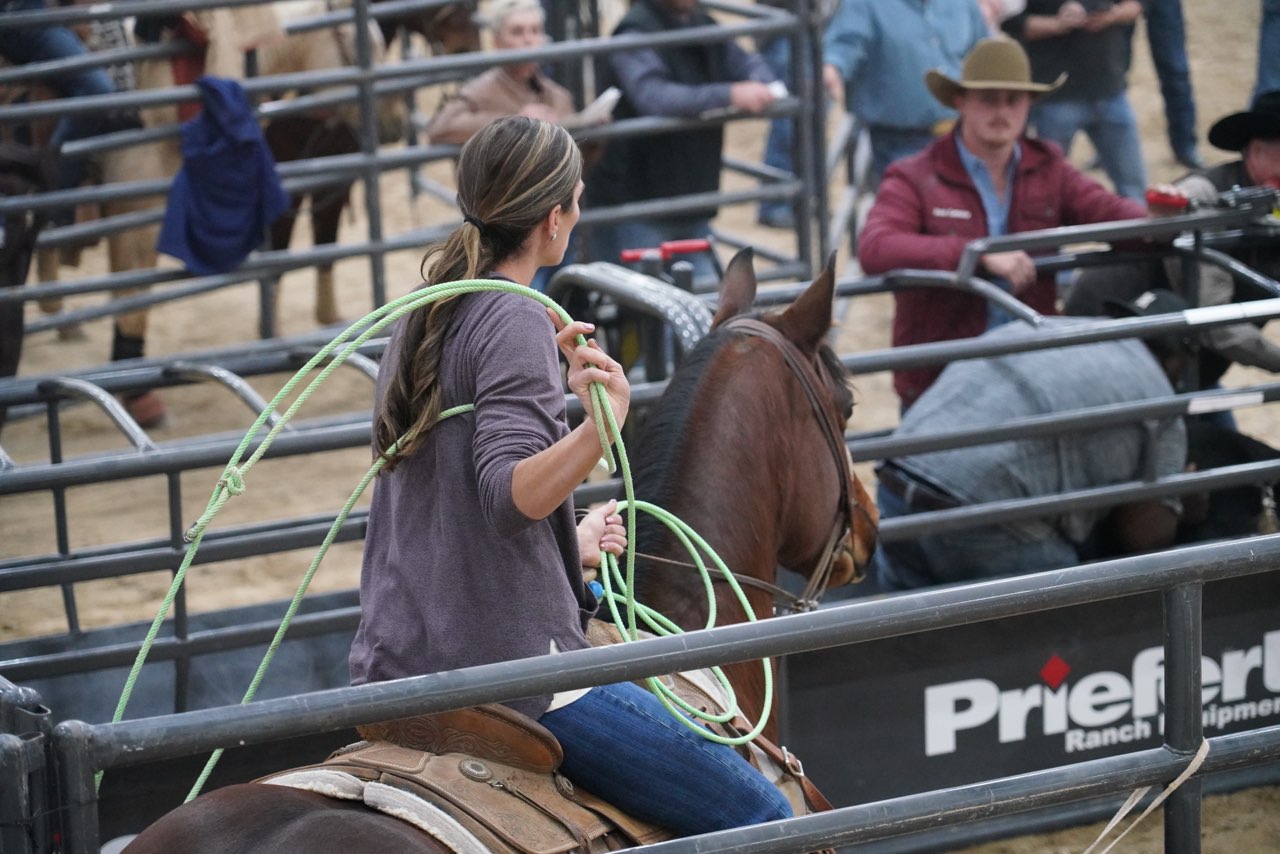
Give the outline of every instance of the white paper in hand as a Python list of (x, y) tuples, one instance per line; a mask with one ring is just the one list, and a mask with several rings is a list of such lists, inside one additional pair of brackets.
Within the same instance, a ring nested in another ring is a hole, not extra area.
[(569, 127), (583, 127), (598, 124), (610, 118), (615, 107), (621, 96), (621, 91), (616, 87), (611, 86), (603, 92), (590, 104), (564, 123)]

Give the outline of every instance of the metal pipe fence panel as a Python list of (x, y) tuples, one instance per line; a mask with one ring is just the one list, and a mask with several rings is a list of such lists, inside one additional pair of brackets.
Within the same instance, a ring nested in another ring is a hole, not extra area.
[[(65, 722), (54, 729), (55, 752), (68, 789), (69, 850), (95, 850), (97, 818), (92, 786), (93, 772), (239, 743), (254, 744), (281, 737), (591, 685), (770, 655), (789, 654), (912, 634), (1141, 593), (1181, 589), (1276, 569), (1280, 562), (1280, 535), (1239, 543), (1218, 544), (1079, 567), (833, 607), (814, 612), (629, 644), (498, 664), (231, 707), (104, 725)], [(993, 799), (988, 784), (974, 790), (987, 792), (989, 816), (1018, 811), (1018, 795), (1054, 804), (1119, 791), (1140, 780), (1163, 781), (1186, 765), (1187, 757), (1174, 749), (1062, 769), (1051, 785), (1037, 786), (1044, 778), (1008, 780), (1005, 795)], [(931, 825), (913, 812), (918, 825), (890, 823), (882, 806), (866, 812), (834, 813), (809, 824), (836, 821), (859, 839), (880, 838)], [(1274, 761), (1280, 750), (1280, 729), (1272, 728), (1249, 735), (1244, 764)], [(1187, 682), (1192, 670), (1166, 670), (1166, 703), (1198, 703), (1201, 681)], [(1167, 623), (1172, 641), (1194, 652), (1198, 622), (1170, 615)], [(934, 793), (929, 810), (956, 796), (951, 792)], [(1120, 769), (1121, 777), (1098, 776), (1101, 768)], [(770, 836), (787, 829), (771, 826), (754, 830)], [(842, 822), (855, 815), (865, 823), (855, 828)]]
[[(340, 257), (369, 257), (373, 304), (386, 300), (382, 259), (387, 253), (440, 238), (446, 231), (415, 234), (405, 241), (383, 240), (377, 175), (406, 166), (402, 153), (380, 149), (375, 141), (373, 95), (412, 91), (427, 83), (459, 79), (495, 66), (494, 53), (430, 57), (374, 66), (370, 59), (366, 26), (357, 26), (359, 62), (351, 68), (266, 76), (243, 81), (251, 97), (286, 88), (344, 87), (262, 107), (263, 115), (280, 115), (342, 100), (358, 99), (361, 117), (358, 132), (364, 156), (345, 167), (306, 161), (281, 166), (281, 174), (325, 174), (328, 181), (360, 177), (365, 187), (365, 211), (371, 238)], [(734, 4), (717, 4), (730, 17), (721, 26), (650, 36), (588, 37), (528, 50), (503, 52), (502, 61), (586, 62), (619, 51), (644, 46), (664, 47), (775, 35), (812, 40), (817, 37), (801, 18), (780, 9)], [(45, 103), (0, 106), (0, 125), (55, 118), (67, 114), (162, 106), (197, 99), (195, 86), (176, 87)], [(264, 276), (251, 258), (241, 274), (203, 279), (192, 286), (47, 317), (28, 324), (31, 332), (61, 327), (179, 299)], [(152, 183), (129, 188), (116, 186), (56, 191), (0, 201), (1, 211), (49, 210), (70, 204), (93, 203), (166, 192), (168, 183)], [(7, 302), (115, 290), (189, 278), (183, 271), (112, 274), (102, 282), (72, 281), (43, 292), (35, 286), (0, 295)], [(801, 149), (794, 182), (764, 182), (759, 189), (717, 196), (714, 203), (728, 205), (771, 199), (790, 199), (803, 206), (816, 192), (806, 163), (819, 141)], [(352, 21), (357, 23), (443, 6), (443, 2), (381, 3), (376, 10), (361, 0), (353, 8), (287, 26), (295, 33)], [(124, 17), (141, 4), (116, 3), (96, 7), (9, 15), (0, 27)], [(624, 135), (639, 135), (718, 124), (742, 118), (733, 114), (713, 120), (628, 120), (606, 128), (586, 129), (576, 134), (584, 140)], [(54, 229), (44, 235), (42, 246), (53, 247), (135, 226), (148, 217), (130, 216), (111, 223)], [(120, 133), (68, 145), (67, 154), (80, 154), (157, 138), (158, 130)], [(791, 97), (767, 112), (766, 116), (792, 117), (804, 125), (813, 99)], [(416, 164), (456, 157), (457, 146), (414, 147)], [(334, 257), (314, 249), (294, 253), (284, 270), (330, 262)], [(799, 230), (795, 263), (808, 271), (810, 238), (807, 214)], [(148, 46), (96, 58), (105, 64), (127, 57), (150, 58), (171, 53)], [(190, 9), (254, 5), (246, 2), (220, 3), (185, 2), (165, 6), (171, 15)], [(79, 59), (38, 69), (42, 74), (59, 72), (90, 60)], [(598, 217), (623, 216), (598, 208), (582, 219), (586, 228)], [(286, 177), (286, 187), (292, 191), (308, 188)], [(177, 125), (163, 129), (163, 134), (177, 134)], [(673, 204), (701, 205), (676, 199)], [(803, 16), (806, 3), (796, 9)]]
[[(910, 537), (921, 531), (963, 528), (986, 522), (1031, 518), (1073, 508), (1109, 506), (1138, 498), (1184, 494), (1207, 488), (1274, 480), (1277, 464), (1259, 463), (1043, 498), (961, 508), (886, 521), (881, 533), (886, 541)], [(902, 439), (854, 436), (849, 445), (857, 460), (1094, 428), (1118, 423), (1273, 400), (1278, 388), (1266, 386), (1229, 392), (1207, 392), (1043, 418), (1020, 420), (980, 434), (972, 431)], [(130, 454), (14, 466), (0, 479), (0, 493), (15, 494), (160, 473), (173, 475), (189, 469), (220, 465), (239, 442), (236, 436), (218, 442), (202, 441)], [(175, 568), (182, 559), (182, 549), (160, 541), (118, 549), (82, 550), (57, 556), (38, 555), (0, 564), (0, 575), (6, 589), (107, 577), (120, 572)], [(645, 277), (604, 264), (567, 269), (552, 287), (589, 286), (612, 294), (634, 308), (646, 310), (678, 331), (684, 350), (705, 333), (708, 312), (695, 296), (656, 284), (643, 286)], [(323, 517), (311, 522), (288, 520), (236, 528), (210, 540), (202, 563), (319, 544), (326, 526)], [(291, 430), (281, 436), (271, 455), (291, 455), (367, 445), (367, 415), (344, 423), (328, 421)], [(1189, 315), (1178, 318), (1087, 322), (1063, 337), (1049, 336), (1021, 344), (1022, 349), (1123, 336), (1199, 322)], [(269, 351), (267, 356), (241, 358), (233, 351), (227, 355), (236, 370), (280, 369), (304, 360), (303, 352)], [(190, 376), (186, 368), (153, 361), (153, 367), (136, 369), (135, 382), (148, 386), (182, 381)], [(620, 494), (620, 484), (615, 481), (587, 486), (578, 492), (580, 501)], [(0, 395), (0, 403), (44, 399), (54, 388), (45, 382), (28, 383), (29, 397)], [(652, 401), (662, 389), (661, 382), (636, 387), (637, 402)], [(363, 516), (358, 510), (344, 530), (343, 540), (362, 536)], [(1218, 311), (1208, 322), (1229, 322), (1237, 315)], [(105, 388), (111, 388), (110, 372), (91, 374)], [(1252, 314), (1265, 317), (1277, 306), (1253, 306)], [(375, 356), (384, 342), (371, 342), (364, 351)], [(976, 341), (949, 344), (962, 350), (981, 345)], [(214, 364), (198, 369), (212, 374), (226, 369)], [(888, 358), (910, 359), (902, 350), (887, 354)], [(181, 531), (183, 520), (173, 519), (174, 530)], [(579, 411), (577, 400), (568, 400), (571, 411)]]

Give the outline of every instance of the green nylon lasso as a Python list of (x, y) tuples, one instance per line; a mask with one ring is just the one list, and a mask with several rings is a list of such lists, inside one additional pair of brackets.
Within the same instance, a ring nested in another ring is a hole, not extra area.
[[(130, 670), (112, 721), (121, 721), (140, 671), (202, 541), (210, 522), (233, 495), (243, 494), (246, 474), (265, 454), (276, 437), (316, 389), (370, 338), (411, 311), (440, 299), (480, 291), (502, 291), (535, 299), (554, 311), (566, 325), (572, 320), (558, 303), (527, 287), (500, 280), (468, 280), (425, 287), (380, 307), (354, 323), (314, 355), (277, 393), (246, 433), (220, 476), (204, 512), (185, 534), (190, 545)], [(658, 517), (688, 550), (702, 574), (709, 603), (708, 628), (714, 626), (716, 612), (711, 577), (698, 550), (705, 552), (727, 580), (751, 622), (757, 619), (733, 575), (705, 541), (674, 516), (650, 504), (636, 500), (624, 444), (603, 385), (593, 382), (590, 389), (592, 417), (597, 429), (604, 458), (611, 473), (621, 468), (626, 498), (618, 507), (627, 513), (627, 530), (634, 533), (637, 508)], [(637, 616), (654, 634), (667, 635), (681, 632), (671, 621), (634, 600), (634, 541), (628, 536), (625, 578), (614, 555), (606, 555), (603, 577), (606, 604), (627, 641), (638, 639)], [(735, 717), (736, 697), (720, 667), (711, 668), (729, 699), (728, 712), (710, 716), (681, 700), (657, 678), (648, 679), (649, 687), (676, 717), (699, 734), (719, 743), (740, 744), (751, 740), (762, 730), (772, 705), (772, 669), (764, 659), (765, 697), (760, 721), (747, 733), (730, 739), (711, 732), (688, 717), (723, 723)], [(241, 702), (251, 702), (323, 558), (361, 495), (386, 463), (381, 456), (370, 467), (334, 521), (303, 578)], [(242, 459), (271, 416), (311, 371), (328, 359), (328, 363), (288, 407), (244, 463)], [(214, 751), (186, 799), (192, 800), (203, 787), (224, 751)], [(440, 420), (475, 409), (471, 403), (441, 411)], [(408, 432), (389, 448), (390, 454), (412, 435)], [(611, 443), (619, 456), (616, 466), (609, 452)], [(625, 607), (625, 621), (618, 610), (619, 599)], [(587, 340), (579, 334), (579, 346)], [(95, 777), (100, 786), (102, 772)], [(361, 334), (347, 342), (361, 328)]]

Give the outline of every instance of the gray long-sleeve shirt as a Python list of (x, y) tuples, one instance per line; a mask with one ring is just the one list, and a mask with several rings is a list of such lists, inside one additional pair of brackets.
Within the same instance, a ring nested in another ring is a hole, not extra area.
[[(568, 432), (553, 326), (540, 303), (517, 294), (488, 292), (465, 295), (456, 311), (440, 364), (444, 408), (474, 402), (476, 411), (447, 418), (430, 431), (418, 451), (376, 482), (366, 537), (361, 582), (361, 621), (348, 659), (355, 684), (548, 654), (552, 641), (560, 652), (589, 646), (583, 631), (597, 604), (582, 580), (571, 496), (544, 520), (530, 520), (514, 505), (511, 486), (515, 464), (553, 444)], [(398, 360), (402, 320), (385, 354), (378, 384), (379, 399), (384, 394)], [(510, 702), (510, 707), (536, 718), (546, 710), (551, 695)]]
[(747, 80), (769, 83), (777, 79), (766, 61), (757, 54), (748, 52), (732, 41), (727, 46), (728, 80), (695, 84), (683, 83), (672, 78), (670, 69), (656, 49), (646, 48), (612, 54), (609, 59), (623, 90), (631, 100), (640, 116), (696, 117), (710, 110), (730, 107), (730, 94), (733, 83)]

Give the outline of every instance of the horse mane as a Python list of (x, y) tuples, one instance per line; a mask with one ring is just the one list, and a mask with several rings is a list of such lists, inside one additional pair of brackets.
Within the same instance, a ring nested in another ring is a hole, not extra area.
[[(638, 463), (634, 482), (636, 497), (664, 507), (673, 489), (679, 456), (689, 432), (686, 428), (695, 410), (698, 389), (720, 347), (732, 337), (717, 328), (704, 336), (684, 358), (656, 405), (645, 414), (635, 458)], [(647, 533), (652, 521), (646, 514), (636, 533), (637, 543), (650, 541)]]
[[(683, 359), (657, 404), (645, 414), (635, 456), (634, 490), (637, 498), (666, 508), (673, 495), (680, 471), (679, 462), (685, 441), (692, 433), (690, 423), (697, 409), (698, 393), (711, 365), (723, 346), (737, 336), (718, 327), (701, 339)], [(819, 349), (819, 357), (830, 374), (837, 382), (836, 410), (847, 420), (852, 411), (853, 395), (848, 383), (849, 373), (832, 349), (824, 344)], [(666, 532), (666, 527), (646, 513), (638, 518), (634, 538), (639, 550), (651, 553), (657, 538)], [(749, 315), (759, 319), (762, 312)]]

